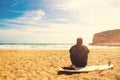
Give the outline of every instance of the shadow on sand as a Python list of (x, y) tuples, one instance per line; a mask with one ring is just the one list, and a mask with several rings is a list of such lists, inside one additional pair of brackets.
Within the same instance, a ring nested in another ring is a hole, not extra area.
[[(78, 74), (82, 73), (80, 72), (70, 72), (58, 71), (57, 74), (60, 75), (64, 74), (67, 75)], [(87, 73), (89, 72), (85, 72), (83, 73)]]

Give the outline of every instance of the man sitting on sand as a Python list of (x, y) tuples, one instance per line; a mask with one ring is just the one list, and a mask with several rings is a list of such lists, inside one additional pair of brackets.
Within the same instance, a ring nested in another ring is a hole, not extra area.
[(72, 63), (72, 67), (74, 64), (74, 66), (79, 67), (85, 67), (87, 64), (87, 62), (89, 50), (86, 46), (82, 45), (83, 41), (82, 38), (77, 38), (77, 42), (76, 45), (72, 46), (70, 50), (69, 49), (70, 54), (70, 58)]

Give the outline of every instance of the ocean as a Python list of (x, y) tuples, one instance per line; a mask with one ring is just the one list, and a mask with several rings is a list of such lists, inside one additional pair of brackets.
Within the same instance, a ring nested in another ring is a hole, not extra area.
[(71, 43), (0, 43), (0, 50), (66, 50), (70, 48), (73, 44)]
[[(74, 46), (74, 43), (0, 43), (0, 50), (69, 50), (70, 49), (73, 44)], [(87, 44), (85, 45), (89, 48), (120, 48), (120, 47), (119, 47), (115, 46), (117, 47), (113, 46), (92, 46)]]

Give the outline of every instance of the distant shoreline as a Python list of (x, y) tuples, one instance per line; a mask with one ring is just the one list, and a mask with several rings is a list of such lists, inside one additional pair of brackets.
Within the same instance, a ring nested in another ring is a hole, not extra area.
[(72, 44), (74, 43), (0, 43), (0, 45), (65, 45), (66, 44), (67, 45)]
[(111, 46), (120, 47), (120, 43), (89, 43), (89, 45), (94, 46)]

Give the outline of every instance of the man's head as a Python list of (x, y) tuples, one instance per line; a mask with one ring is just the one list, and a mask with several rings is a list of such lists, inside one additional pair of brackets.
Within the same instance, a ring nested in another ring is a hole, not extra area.
[(77, 45), (82, 45), (83, 41), (81, 37), (79, 38), (77, 38)]

